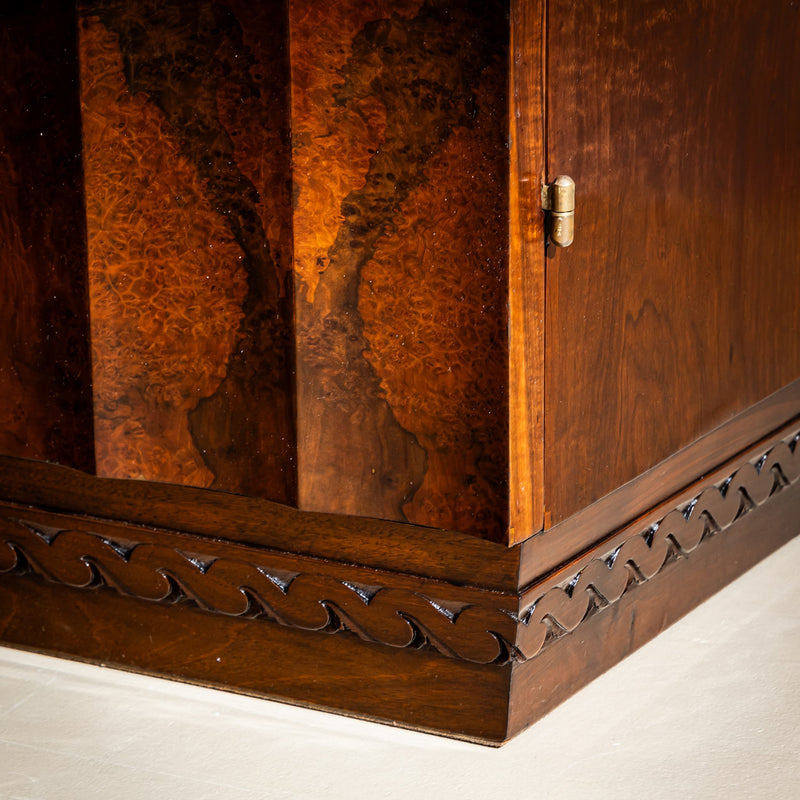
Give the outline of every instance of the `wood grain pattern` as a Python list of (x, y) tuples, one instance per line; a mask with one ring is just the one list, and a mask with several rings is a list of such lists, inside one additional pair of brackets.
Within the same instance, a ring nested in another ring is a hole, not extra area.
[(0, 573), (35, 574), (50, 581), (81, 589), (108, 587), (125, 596), (161, 603), (191, 603), (209, 613), (260, 620), (279, 625), (330, 634), (349, 631), (363, 640), (396, 648), (430, 648), (448, 657), (484, 664), (505, 664), (515, 657), (515, 596), (458, 588), (449, 584), (331, 564), (248, 548), (212, 545), (185, 535), (162, 533), (157, 537), (133, 526), (97, 525), (95, 521), (30, 514), (27, 509), (4, 506), (0, 512)]
[[(88, 0), (80, 4), (85, 157), (93, 324), (97, 447), (102, 474), (205, 486), (295, 503), (295, 380), (302, 455), (301, 507), (452, 529), (496, 541), (523, 541), (549, 520), (558, 523), (679, 451), (798, 375), (797, 203), (782, 187), (795, 179), (791, 144), (798, 129), (789, 10), (777, 7), (753, 24), (754, 38), (739, 40), (758, 12), (742, 7), (730, 19), (710, 21), (706, 7), (615, 4), (606, 16), (579, 4), (577, 14), (529, 0), (491, 4), (414, 1), (337, 4), (325, 26), (311, 3), (168, 2), (157, 7), (128, 0)], [(584, 242), (544, 264), (537, 194), (546, 145), (541, 130), (545, 100), (550, 103), (549, 164), (578, 168), (587, 181)], [(38, 455), (57, 434), (20, 393), (43, 393), (39, 374), (20, 380), (20, 364), (35, 363), (36, 338), (14, 330), (4, 434), (13, 453)], [(737, 44), (737, 62), (709, 79), (707, 96), (686, 77), (707, 69), (728, 40)], [(15, 198), (6, 220), (9, 265), (23, 261), (20, 220), (27, 213)], [(567, 53), (584, 45), (603, 48), (609, 67), (589, 72)], [(781, 126), (759, 126), (733, 100), (742, 86), (752, 110), (781, 120)], [(711, 54), (699, 51), (687, 29), (707, 32)], [(69, 394), (80, 374), (86, 403), (88, 376), (77, 357)], [(13, 267), (7, 297), (19, 298), (18, 266)], [(296, 376), (294, 371), (294, 311), (298, 314)], [(744, 62), (753, 66), (745, 84), (737, 77)], [(55, 348), (80, 346), (61, 334)], [(9, 186), (20, 179), (6, 158)], [(603, 269), (587, 267), (591, 249)], [(548, 23), (547, 53), (539, 35)], [(661, 50), (642, 44), (654, 35)], [(597, 104), (603, 90), (614, 102)]]
[(800, 370), (798, 253), (800, 249), (797, 149), (800, 135), (800, 14), (789, 3), (739, 3), (734, 7), (695, 2), (619, 2), (607, 4), (551, 2), (548, 35), (548, 173), (569, 173), (576, 181), (579, 195), (575, 244), (547, 262), (546, 504), (554, 523), (593, 502), (798, 377)]
[(199, 488), (148, 482), (96, 478), (56, 465), (0, 456), (0, 497), (17, 505), (33, 506), (69, 514), (86, 515), (164, 530), (182, 531), (208, 540), (215, 539), (338, 562), (363, 565), (378, 570), (444, 580), (463, 586), (479, 586), (499, 592), (516, 591), (518, 559), (516, 550), (474, 536), (397, 522), (302, 511), (278, 503)]
[(251, 620), (211, 615), (189, 605), (164, 605), (126, 598), (107, 590), (88, 591), (53, 585), (35, 578), (6, 575), (0, 595), (0, 637), (6, 643), (191, 682), (331, 710), (416, 729), (439, 731), (445, 719), (452, 736), (496, 744), (505, 738), (511, 668), (481, 665), (443, 657), (435, 651), (387, 648), (363, 642), (354, 635), (326, 636)]
[(0, 271), (0, 453), (54, 461), (91, 472), (94, 467), (92, 429), (91, 370), (88, 329), (88, 310), (81, 160), (81, 137), (77, 71), (77, 48), (74, 11), (66, 3), (43, 2), (38, 15), (10, 5), (0, 16)]
[(794, 425), (800, 416), (800, 379), (762, 401), (608, 495), (556, 525), (533, 536), (522, 544), (520, 555), (520, 586), (530, 584), (586, 550), (599, 540), (598, 532), (621, 529), (632, 519), (643, 519), (651, 516), (654, 507), (686, 491), (684, 487), (709, 479), (717, 473), (719, 466), (736, 454), (745, 454), (757, 442), (768, 442), (781, 435), (786, 426)]
[[(800, 434), (795, 433), (735, 471), (717, 486), (706, 486), (694, 503), (669, 511), (665, 505), (659, 528), (645, 532), (634, 523), (615, 550), (565, 566), (560, 584), (540, 595), (538, 586), (519, 596), (520, 614), (503, 614), (519, 635), (511, 661), (474, 665), (447, 648), (388, 647), (371, 641), (375, 635), (408, 641), (407, 622), (390, 619), (397, 598), (432, 612), (424, 591), (435, 584), (393, 574), (402, 591), (389, 593), (389, 617), (382, 622), (382, 589), (364, 581), (364, 570), (351, 564), (316, 563), (323, 573), (305, 575), (284, 569), (297, 555), (259, 552), (267, 568), (253, 576), (274, 599), (290, 599), (286, 608), (258, 600), (258, 592), (240, 583), (243, 573), (235, 553), (250, 550), (215, 540), (196, 541), (201, 550), (184, 549), (191, 537), (173, 532), (137, 530), (141, 543), (118, 536), (133, 527), (18, 507), (4, 509), (3, 538), (14, 543), (0, 550), (1, 575), (0, 634), (4, 642), (273, 697), (497, 744), (540, 717), (589, 680), (635, 649), (721, 586), (800, 531)], [(450, 633), (458, 627), (458, 596), (491, 604), (499, 599), (492, 593), (439, 583), (436, 590), (454, 592), (435, 613)], [(191, 600), (170, 605), (121, 596), (132, 591), (152, 599)], [(282, 626), (246, 617), (250, 612), (271, 614)], [(319, 635), (329, 624), (350, 630), (338, 636)], [(32, 569), (60, 585), (12, 572)], [(417, 644), (432, 643), (424, 626), (417, 628)], [(314, 602), (320, 590), (336, 602)], [(488, 633), (479, 627), (463, 634)]]
[(503, 3), (341, 3), (324, 26), (316, 25), (313, 4), (295, 2), (290, 5), (292, 40), (298, 350), (298, 403), (301, 507), (403, 520), (501, 539), (507, 535), (507, 384), (506, 365), (507, 153), (505, 148), (507, 27)]
[(535, 0), (516, 0), (511, 7), (511, 35), (509, 131), (510, 135), (509, 232), (509, 273), (508, 296), (509, 320), (509, 423), (510, 435), (509, 470), (510, 544), (523, 541), (544, 527), (544, 391), (545, 271), (544, 223), (541, 205), (540, 188), (544, 179), (544, 43), (545, 3)]
[[(617, 0), (607, 5), (533, 0), (347, 0), (324, 9), (312, 2), (83, 0), (79, 5), (80, 97), (73, 16), (46, 1), (2, 24), (0, 61), (14, 79), (1, 88), (0, 148), (1, 347), (0, 462), (0, 633), (6, 642), (496, 742), (516, 732), (800, 529), (798, 193), (800, 13), (788, 2), (769, 5)], [(579, 187), (576, 243), (545, 263), (537, 192), (544, 168), (572, 174)], [(96, 441), (92, 443), (86, 339), (88, 246)], [(88, 245), (83, 239), (77, 100), (82, 104)], [(101, 477), (28, 459), (53, 458), (89, 470), (94, 443)], [(557, 525), (520, 547), (506, 548), (552, 522)], [(46, 56), (53, 46), (67, 53), (62, 69)]]
[(295, 497), (292, 367), (289, 165), (286, 26), (283, 4), (163, 3), (157, 7), (126, 0), (81, 3), (81, 59), (98, 469), (101, 475), (209, 486), (289, 502)]

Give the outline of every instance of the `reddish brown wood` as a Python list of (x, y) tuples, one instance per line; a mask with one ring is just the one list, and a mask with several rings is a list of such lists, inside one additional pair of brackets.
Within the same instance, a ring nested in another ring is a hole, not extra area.
[(0, 449), (2, 453), (59, 462), (88, 471), (93, 471), (91, 376), (87, 311), (86, 264), (81, 166), (81, 135), (77, 75), (77, 53), (74, 11), (65, 3), (43, 2), (37, 15), (4, 8), (0, 34), (0, 277)]
[[(763, 506), (745, 515), (721, 535), (711, 537), (687, 557), (674, 558), (653, 579), (634, 586), (611, 606), (590, 613), (579, 629), (579, 635), (569, 635), (558, 638), (535, 658), (516, 665), (512, 675), (509, 706), (508, 737), (513, 736), (537, 720), (572, 694), (657, 635), (703, 601), (800, 532), (800, 484), (795, 483), (793, 488), (782, 491)], [(751, 601), (756, 606), (762, 599), (754, 596)]]
[(507, 164), (506, 133), (508, 32), (503, 2), (338, 2), (320, 25), (317, 3), (291, 2), (295, 206), (294, 221), (297, 286), (298, 419), (301, 508), (410, 521), (505, 540), (507, 527), (508, 406), (506, 354)]
[(81, 66), (98, 474), (206, 486), (293, 503), (296, 481), (292, 373), (291, 245), (287, 27), (283, 3), (160, 3), (157, 7), (128, 0), (88, 0), (81, 4)]
[(764, 400), (634, 479), (624, 486), (578, 512), (557, 525), (530, 538), (522, 544), (520, 556), (520, 585), (525, 585), (543, 576), (596, 543), (599, 531), (612, 531), (652, 511), (654, 505), (665, 501), (677, 492), (684, 494), (692, 491), (684, 487), (711, 478), (721, 462), (729, 460), (732, 455), (750, 449), (756, 440), (779, 438), (787, 422), (800, 413), (800, 381), (795, 381), (787, 387)]
[(547, 262), (546, 444), (545, 503), (556, 523), (618, 487), (797, 378), (800, 372), (798, 252), (800, 248), (797, 142), (800, 129), (800, 15), (787, 3), (764, 3), (620, 2), (553, 2), (548, 5), (548, 172), (571, 174), (578, 186), (576, 244)]
[[(0, 12), (6, 49), (0, 58), (16, 81), (0, 90), (11, 116), (0, 121), (2, 247), (0, 300), (22, 312), (0, 322), (2, 408), (0, 454), (0, 635), (9, 642), (487, 741), (501, 742), (800, 529), (800, 367), (797, 197), (798, 15), (783, 4), (721, 11), (711, 3), (616, 2), (601, 10), (588, 3), (348, 0), (325, 8), (310, 2), (84, 0), (80, 5), (80, 101), (72, 16)], [(544, 167), (578, 180), (578, 231), (574, 247), (545, 260), (539, 188)], [(89, 469), (92, 438), (74, 450), (89, 411), (83, 211), (87, 223), (98, 462), (102, 477), (17, 456), (58, 459)], [(32, 147), (30, 135), (57, 115), (58, 142)], [(54, 71), (42, 54), (67, 40), (64, 70)], [(70, 316), (52, 317), (49, 292), (69, 299)], [(58, 416), (75, 401), (75, 425), (60, 439)], [(63, 182), (32, 206), (28, 187), (49, 190), (55, 175)], [(86, 198), (77, 166), (81, 112)]]
[(185, 605), (160, 605), (123, 598), (106, 590), (89, 591), (59, 587), (36, 579), (4, 576), (0, 604), (0, 635), (6, 643), (139, 671), (244, 693), (269, 697), (420, 729), (439, 731), (443, 720), (448, 720), (451, 735), (497, 745), (505, 738), (510, 667), (482, 666), (448, 658), (431, 651), (398, 650), (365, 643), (352, 635), (331, 636), (280, 627), (258, 620), (246, 620), (213, 615)]
[(539, 0), (516, 0), (511, 4), (510, 81), (509, 135), (511, 151), (509, 193), (509, 368), (510, 408), (509, 503), (510, 507), (509, 544), (520, 542), (544, 527), (544, 322), (545, 298), (544, 229), (540, 190), (544, 176), (544, 77), (543, 73), (545, 4)]
[(82, 473), (48, 464), (0, 457), (0, 496), (10, 502), (81, 515), (186, 532), (208, 538), (216, 538), (281, 551), (373, 567), (379, 569), (447, 580), (458, 584), (479, 585), (501, 592), (516, 589), (518, 561), (516, 552), (502, 545), (451, 531), (438, 531), (408, 524), (337, 515), (298, 511), (280, 504), (220, 492), (168, 484), (91, 478)]
[(800, 433), (795, 432), (726, 466), (730, 472), (701, 487), (693, 503), (660, 507), (658, 528), (637, 521), (604, 548), (565, 565), (555, 582), (548, 579), (525, 591), (503, 595), (480, 588), (373, 571), (355, 565), (315, 560), (171, 532), (5, 505), (0, 516), (0, 632), (5, 642), (274, 697), (499, 744), (761, 558), (800, 531)]

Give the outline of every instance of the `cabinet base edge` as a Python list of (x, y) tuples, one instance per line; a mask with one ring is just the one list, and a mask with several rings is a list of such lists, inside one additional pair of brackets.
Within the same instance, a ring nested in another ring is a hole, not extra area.
[(0, 524), (0, 640), (9, 645), (273, 699), (488, 744), (502, 744), (800, 532), (800, 440), (795, 434), (731, 466), (730, 477), (705, 486), (695, 500), (661, 507), (658, 525), (642, 519), (518, 594), (315, 560), (288, 553), (252, 552), (241, 545), (197, 539), (175, 531), (157, 531), (4, 503)]

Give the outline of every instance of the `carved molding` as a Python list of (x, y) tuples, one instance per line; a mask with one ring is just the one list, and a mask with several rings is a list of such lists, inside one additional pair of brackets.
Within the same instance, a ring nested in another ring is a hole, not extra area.
[[(401, 648), (433, 647), (445, 656), (478, 663), (501, 665), (533, 658), (553, 641), (575, 630), (582, 622), (618, 601), (631, 587), (653, 579), (671, 561), (689, 557), (707, 538), (721, 534), (748, 512), (800, 478), (799, 432), (770, 449), (756, 461), (744, 464), (721, 483), (706, 488), (693, 501), (670, 512), (658, 523), (624, 540), (602, 555), (576, 565), (569, 579), (543, 593), (535, 602), (519, 610), (507, 608), (509, 598), (486, 591), (486, 605), (443, 601), (406, 588), (358, 583), (309, 572), (296, 572), (268, 565), (268, 556), (254, 551), (252, 560), (196, 552), (197, 541), (186, 537), (187, 548), (110, 536), (77, 527), (52, 527), (30, 519), (19, 508), (0, 519), (0, 572), (34, 573), (50, 581), (88, 590), (106, 586), (124, 595), (155, 602), (189, 602), (208, 612), (247, 618), (263, 618), (291, 628), (332, 633), (348, 630), (366, 641)], [(119, 530), (129, 535), (138, 529), (128, 526)]]
[(289, 571), (254, 561), (216, 556), (155, 543), (130, 541), (75, 528), (55, 528), (20, 516), (0, 519), (0, 572), (34, 573), (47, 580), (86, 590), (106, 586), (124, 595), (161, 603), (190, 602), (206, 611), (244, 618), (265, 618), (288, 627), (331, 633), (348, 630), (366, 641), (402, 648), (432, 647), (447, 656), (478, 663), (507, 663), (512, 655), (516, 623), (513, 612), (470, 604), (439, 600), (408, 589), (338, 580), (330, 576)]
[(611, 551), (589, 561), (567, 581), (549, 590), (522, 611), (517, 646), (520, 659), (527, 660), (537, 655), (547, 644), (574, 630), (590, 616), (615, 603), (634, 586), (655, 578), (666, 565), (677, 559), (689, 557), (704, 541), (723, 532), (751, 510), (766, 503), (775, 493), (800, 479), (800, 432), (773, 447), (754, 462), (745, 464), (719, 484), (708, 487), (690, 502), (672, 511), (655, 524), (618, 544)]

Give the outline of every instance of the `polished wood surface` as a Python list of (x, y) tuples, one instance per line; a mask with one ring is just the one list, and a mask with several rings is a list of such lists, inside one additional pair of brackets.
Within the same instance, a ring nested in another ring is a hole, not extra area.
[(12, 14), (0, 19), (0, 267), (0, 453), (54, 461), (91, 472), (94, 468), (91, 375), (81, 161), (81, 122), (78, 107), (78, 61), (74, 13), (66, 3), (43, 2), (40, 14)]
[[(580, 627), (580, 635), (560, 637), (537, 657), (516, 666), (512, 675), (507, 736), (512, 736), (529, 726), (580, 688), (656, 636), (699, 604), (800, 532), (800, 495), (795, 489), (778, 494), (774, 501), (744, 516), (721, 536), (712, 536), (690, 556), (674, 555), (656, 579), (636, 585), (611, 606), (603, 610), (592, 609)], [(753, 605), (761, 603), (761, 597), (752, 597)]]
[(511, 5), (511, 35), (509, 132), (510, 138), (509, 223), (509, 272), (508, 295), (509, 321), (509, 543), (521, 542), (544, 527), (544, 486), (545, 280), (544, 216), (541, 207), (540, 189), (544, 178), (544, 17), (546, 4), (540, 0), (515, 0)]
[(396, 522), (313, 512), (302, 512), (282, 504), (205, 489), (149, 482), (94, 478), (61, 466), (0, 456), (0, 497), (13, 503), (132, 524), (265, 548), (274, 551), (325, 559), (390, 571), (448, 580), (459, 584), (484, 586), (496, 591), (514, 591), (517, 584), (518, 558), (516, 550), (469, 535)]
[(565, 565), (561, 571), (520, 592), (500, 593), (477, 586), (373, 571), (352, 564), (305, 558), (215, 540), (3, 504), (0, 527), (0, 635), (9, 643), (268, 696), (493, 743), (504, 741), (791, 537), (800, 532), (800, 433), (795, 429), (729, 464), (688, 498), (660, 506), (655, 522), (638, 519), (596, 550)]
[(420, 729), (438, 730), (443, 720), (448, 720), (453, 736), (497, 744), (506, 738), (507, 698), (511, 668), (457, 661), (427, 650), (398, 650), (365, 643), (352, 635), (333, 636), (285, 628), (258, 621), (211, 615), (187, 605), (160, 605), (119, 597), (112, 592), (66, 589), (35, 579), (3, 576), (4, 590), (0, 597), (0, 629), (5, 643), (40, 650), (44, 639), (49, 640), (48, 651), (101, 662), (106, 665), (164, 676), (176, 676), (185, 681), (298, 703)]
[(507, 25), (503, 2), (338, 2), (320, 25), (317, 3), (290, 2), (297, 326), (300, 508), (379, 517), (459, 530), (499, 541), (506, 538), (508, 482), (507, 317)]
[[(798, 215), (792, 154), (798, 136), (789, 10), (776, 8), (752, 26), (757, 35), (737, 46), (752, 13), (743, 7), (724, 21), (705, 7), (615, 4), (606, 15), (523, 0), (510, 3), (341, 2), (321, 26), (314, 3), (168, 2), (156, 8), (131, 0), (85, 0), (77, 5), (81, 96), (76, 98), (75, 20), (60, 16), (59, 34), (73, 49), (58, 74), (40, 67), (39, 84), (8, 89), (6, 259), (4, 299), (18, 310), (4, 316), (4, 449), (8, 454), (62, 461), (110, 477), (192, 485), (273, 500), (311, 511), (406, 522), (509, 544), (526, 540), (658, 469), (669, 476), (671, 489), (648, 483), (648, 497), (621, 505), (644, 510), (736, 451), (723, 442), (697, 459), (692, 476), (677, 466), (681, 452), (798, 378), (800, 351), (796, 332)], [(578, 179), (578, 233), (575, 245), (545, 258), (540, 182), (569, 171)], [(36, 102), (65, 128), (52, 162), (22, 157), (34, 127), (14, 132), (22, 107), (45, 89), (59, 95), (59, 106)], [(28, 179), (45, 187), (78, 160), (77, 113), (82, 121), (82, 170), (47, 195), (59, 210), (33, 245), (20, 238), (32, 211), (18, 189)], [(69, 263), (70, 297), (46, 264), (61, 221), (60, 263)], [(28, 51), (10, 44), (5, 56), (13, 73)], [(36, 15), (13, 13), (3, 29), (35, 24)], [(735, 51), (730, 70), (711, 69), (729, 43)], [(547, 542), (547, 562), (568, 552)], [(703, 30), (709, 54), (686, 31)], [(87, 325), (91, 335), (93, 379), (87, 361)], [(46, 28), (29, 36), (48, 47)]]
[(547, 574), (600, 540), (602, 531), (610, 531), (627, 524), (630, 519), (651, 517), (654, 505), (681, 494), (691, 494), (691, 486), (714, 475), (720, 464), (734, 453), (745, 453), (758, 442), (769, 441), (780, 437), (788, 420), (791, 428), (800, 416), (800, 380), (797, 380), (689, 445), (661, 463), (639, 475), (628, 483), (557, 524), (529, 538), (521, 544), (519, 582), (522, 587)]
[(314, 3), (176, 3), (149, 6), (132, 0), (84, 0), (79, 5), (81, 107), (92, 343), (95, 445), (98, 475), (214, 488), (284, 502), (310, 510), (353, 514), (459, 531), (498, 541), (507, 540), (508, 514), (508, 27), (505, 3), (341, 3), (322, 26)]
[[(44, 2), (0, 11), (4, 65), (14, 80), (0, 90), (0, 233), (0, 637), (11, 643), (493, 742), (505, 739), (800, 529), (800, 403), (798, 139), (800, 135), (800, 13), (783, 2), (768, 6), (616, 1), (606, 7), (535, 0), (345, 0), (324, 9), (309, 0), (282, 2), (80, 0), (76, 15)], [(541, 183), (569, 172), (578, 185), (576, 242), (566, 251), (546, 250)], [(67, 53), (58, 68), (46, 55), (53, 49)]]
[(97, 470), (99, 475), (206, 486), (292, 503), (297, 499), (292, 371), (292, 301), (287, 29), (283, 3), (159, 3), (158, 7), (129, 0), (87, 0), (80, 4), (81, 89), (93, 352)]
[(578, 185), (575, 245), (548, 260), (545, 413), (545, 503), (554, 523), (597, 500), (798, 377), (800, 364), (798, 252), (800, 248), (800, 162), (797, 157), (800, 140), (800, 13), (785, 2), (724, 4), (620, 1), (611, 3), (549, 3), (547, 53), (548, 177), (568, 172)]

